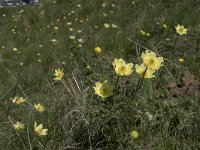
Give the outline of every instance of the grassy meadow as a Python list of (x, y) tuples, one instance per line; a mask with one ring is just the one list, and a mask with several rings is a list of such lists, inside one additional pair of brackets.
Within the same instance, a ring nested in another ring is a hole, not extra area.
[[(0, 150), (124, 150), (200, 150), (200, 40), (200, 2), (196, 0), (99, 0), (40, 0), (39, 4), (20, 7), (0, 7)], [(146, 50), (153, 52), (156, 56), (157, 69), (152, 69), (144, 60)], [(177, 25), (183, 25), (188, 31), (181, 35), (176, 29)], [(138, 72), (134, 65), (144, 62), (146, 69)], [(113, 61), (122, 58), (129, 66), (116, 67), (121, 63)], [(157, 62), (158, 58), (163, 59), (162, 65)]]

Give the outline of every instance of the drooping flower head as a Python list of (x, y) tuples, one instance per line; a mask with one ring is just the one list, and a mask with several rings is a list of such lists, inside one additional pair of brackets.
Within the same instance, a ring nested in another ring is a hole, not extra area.
[(116, 73), (118, 74), (116, 75), (122, 76), (126, 76), (130, 75), (133, 71), (133, 63), (130, 63), (126, 64), (126, 62), (122, 59), (121, 58), (119, 59), (115, 58), (113, 63), (112, 64), (114, 68)]
[(14, 129), (19, 130), (25, 129), (24, 128), (24, 124), (17, 121), (15, 124), (13, 124)]
[(57, 68), (59, 69), (56, 69), (54, 75), (57, 76), (53, 79), (56, 80), (61, 80), (64, 75), (63, 69)]
[(99, 95), (100, 97), (105, 98), (110, 96), (114, 94), (113, 93), (114, 86), (109, 84), (106, 79), (103, 83), (99, 82), (97, 82), (95, 83), (95, 87), (93, 87), (95, 92), (95, 94)]
[(146, 67), (144, 63), (143, 62), (140, 66), (137, 64), (135, 65), (135, 69), (138, 75), (142, 78), (153, 78), (156, 76), (154, 74), (155, 70), (151, 69)]
[(179, 23), (175, 28), (177, 33), (180, 35), (182, 35), (187, 34), (187, 30), (183, 25), (179, 25)]
[(48, 129), (43, 129), (43, 125), (42, 124), (38, 125), (37, 124), (35, 121), (34, 125), (34, 129), (35, 133), (39, 136), (43, 136), (47, 135), (47, 133)]
[(149, 68), (154, 70), (158, 70), (162, 65), (163, 67), (163, 57), (157, 57), (155, 53), (151, 51), (147, 50), (146, 51), (144, 54), (143, 52), (141, 56), (143, 60), (143, 63)]

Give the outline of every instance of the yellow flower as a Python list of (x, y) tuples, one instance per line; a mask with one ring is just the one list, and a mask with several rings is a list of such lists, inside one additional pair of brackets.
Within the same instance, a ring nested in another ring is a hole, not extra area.
[(81, 30), (77, 30), (78, 33), (81, 33), (83, 31)]
[(55, 25), (54, 30), (58, 30), (58, 27), (56, 26)]
[(167, 29), (169, 27), (165, 24), (164, 24), (161, 26), (165, 29)]
[(38, 104), (34, 104), (34, 106), (35, 110), (39, 112), (43, 112), (44, 110), (44, 106), (42, 106), (39, 102)]
[(145, 31), (141, 30), (140, 31), (141, 35), (145, 35), (146, 34)]
[[(139, 66), (138, 64), (135, 65), (135, 69), (139, 76), (142, 78), (144, 77), (145, 78), (152, 78), (156, 76), (154, 75), (153, 75), (155, 71), (155, 70), (150, 69), (146, 67), (144, 63)], [(145, 72), (145, 76), (144, 74)]]
[(95, 92), (95, 94), (96, 94), (103, 98), (109, 97), (109, 96), (113, 95), (113, 92), (114, 86), (109, 84), (106, 79), (103, 83), (97, 82), (95, 83), (95, 87), (93, 87)]
[(102, 7), (106, 7), (106, 3), (104, 3), (103, 2)]
[(81, 18), (80, 23), (83, 23), (85, 21), (82, 19)]
[(180, 58), (177, 60), (181, 63), (184, 63), (186, 61), (182, 58)]
[(18, 105), (24, 102), (26, 100), (22, 97), (13, 97), (15, 98), (11, 99), (13, 103), (17, 104)]
[(79, 44), (80, 43), (84, 43), (84, 41), (81, 37), (80, 39), (78, 39)]
[(145, 53), (142, 53), (141, 58), (142, 56), (143, 62), (148, 68), (152, 69), (157, 70), (162, 66), (164, 65), (162, 64), (164, 60), (163, 61), (163, 57), (156, 57), (156, 54), (153, 52), (148, 50), (147, 49)]
[(69, 28), (69, 31), (73, 31), (74, 29), (73, 28)]
[(122, 59), (121, 58), (119, 59), (115, 58), (113, 63), (112, 64), (114, 68), (116, 73), (118, 74), (116, 75), (122, 76), (126, 76), (130, 75), (133, 71), (132, 67), (133, 69), (133, 63), (130, 63), (126, 64), (126, 62)]
[(149, 33), (144, 34), (149, 37), (151, 34)]
[(105, 17), (109, 16), (105, 13), (103, 13), (103, 16)]
[(69, 37), (71, 40), (74, 40), (76, 37), (72, 35)]
[(43, 136), (47, 135), (47, 133), (48, 129), (43, 129), (43, 125), (42, 124), (38, 125), (37, 124), (35, 121), (34, 125), (34, 129), (35, 133), (39, 136)]
[(38, 47), (42, 48), (44, 46), (41, 44), (39, 44)]
[(135, 140), (136, 139), (138, 139), (139, 135), (139, 133), (135, 130), (131, 131), (130, 134), (131, 138)]
[(114, 24), (112, 24), (112, 28), (117, 28), (118, 26)]
[(70, 25), (68, 26), (72, 25), (72, 22), (68, 22), (67, 25)]
[(185, 26), (181, 25), (178, 24), (175, 28), (176, 28), (176, 32), (180, 35), (188, 34), (187, 33), (187, 29), (183, 27)]
[(62, 71), (59, 67), (57, 70), (56, 68), (54, 75), (57, 76), (53, 79), (56, 80), (61, 80), (64, 75), (63, 68)]
[(15, 122), (17, 123), (13, 124), (13, 128), (17, 130), (19, 130), (24, 129), (24, 124), (20, 123), (21, 122)]
[(108, 23), (105, 23), (104, 26), (107, 30), (110, 26)]
[(102, 52), (101, 48), (100, 47), (96, 47), (95, 50), (95, 51), (97, 54)]
[(13, 48), (13, 51), (18, 51), (18, 49), (17, 48)]
[(58, 41), (56, 39), (52, 39), (52, 40), (50, 41), (54, 43)]

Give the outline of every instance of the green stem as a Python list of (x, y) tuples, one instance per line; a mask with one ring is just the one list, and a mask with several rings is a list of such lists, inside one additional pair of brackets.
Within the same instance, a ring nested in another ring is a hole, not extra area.
[(176, 46), (176, 44), (179, 37), (180, 36), (176, 35), (173, 45), (174, 49)]
[(140, 89), (142, 85), (146, 72), (148, 68), (146, 68), (142, 77), (142, 78), (139, 79), (136, 90), (134, 91), (137, 92), (140, 90)]
[(117, 93), (117, 85), (119, 80), (119, 76), (117, 76), (117, 78), (115, 82), (115, 93)]

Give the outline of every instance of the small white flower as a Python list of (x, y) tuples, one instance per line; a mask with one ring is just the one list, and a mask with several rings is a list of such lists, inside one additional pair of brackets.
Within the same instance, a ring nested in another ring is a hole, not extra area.
[(146, 114), (149, 120), (152, 120), (153, 118), (152, 114), (151, 114), (148, 112), (146, 112)]

